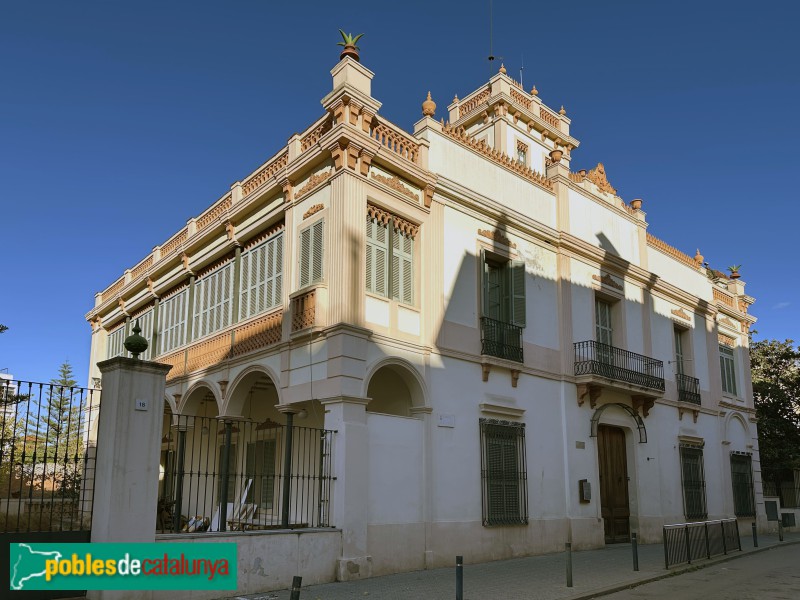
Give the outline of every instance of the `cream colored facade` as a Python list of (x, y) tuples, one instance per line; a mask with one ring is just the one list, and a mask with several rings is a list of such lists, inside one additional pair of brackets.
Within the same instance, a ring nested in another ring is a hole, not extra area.
[[(742, 282), (718, 276), (691, 257), (648, 234), (644, 211), (617, 196), (601, 164), (589, 171), (571, 171), (572, 154), (578, 147), (565, 112), (552, 110), (501, 71), (484, 86), (447, 107), (446, 122), (426, 100), (423, 117), (409, 134), (380, 116), (381, 103), (370, 95), (373, 73), (349, 57), (332, 69), (333, 89), (322, 101), (324, 115), (256, 170), (100, 294), (87, 317), (92, 326), (91, 377), (101, 377), (95, 363), (122, 352), (121, 341), (138, 317), (151, 344), (147, 358), (171, 365), (165, 395), (173, 413), (199, 414), (202, 399), (213, 398), (210, 414), (282, 422), (285, 411), (307, 415), (304, 424), (334, 430), (332, 524), (343, 531), (336, 578), (345, 579), (451, 564), (456, 553), (473, 562), (559, 550), (570, 539), (575, 548), (597, 547), (636, 530), (643, 542), (660, 540), (662, 525), (691, 519), (685, 482), (698, 455), (703, 506), (708, 519), (735, 516), (731, 456), (742, 457), (751, 467), (750, 485), (755, 516), (742, 517), (741, 532), (748, 533), (750, 519), (764, 520), (755, 418), (748, 359), (749, 298)], [(609, 536), (605, 477), (627, 481), (618, 526)], [(602, 463), (613, 442), (615, 459)]]

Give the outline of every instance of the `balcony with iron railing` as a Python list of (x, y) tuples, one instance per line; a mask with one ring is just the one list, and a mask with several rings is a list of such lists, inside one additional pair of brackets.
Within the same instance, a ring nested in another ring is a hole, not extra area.
[(676, 373), (676, 379), (678, 391), (678, 400), (681, 401), (699, 405), (701, 404), (701, 398), (699, 390), (699, 379), (680, 373)]
[(579, 383), (597, 384), (620, 390), (653, 397), (662, 395), (665, 386), (662, 361), (595, 341), (591, 340), (574, 343), (574, 371)]
[(517, 362), (523, 362), (522, 332), (523, 327), (487, 317), (481, 317), (481, 354)]

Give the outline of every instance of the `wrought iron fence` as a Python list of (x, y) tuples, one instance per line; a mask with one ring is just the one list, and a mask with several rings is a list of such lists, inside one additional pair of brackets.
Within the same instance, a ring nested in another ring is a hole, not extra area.
[(481, 316), (481, 354), (519, 362), (523, 362), (522, 331), (522, 327), (509, 323)]
[(735, 550), (741, 551), (741, 542), (736, 519), (717, 520), (669, 525), (663, 526), (663, 539), (665, 562), (665, 568), (682, 563), (688, 563), (701, 558), (709, 558)]
[(170, 416), (162, 442), (157, 532), (236, 531), (315, 527), (330, 527), (331, 461), (333, 431), (306, 427), (290, 427), (268, 420), (263, 422), (235, 421), (221, 417)]
[(0, 533), (31, 532), (66, 532), (90, 530), (94, 487), (96, 422), (99, 415), (99, 390), (14, 380), (1, 380), (0, 385)]
[(662, 391), (665, 389), (663, 371), (663, 362), (655, 359), (592, 340), (574, 343), (574, 350), (575, 354), (574, 363), (575, 375), (595, 374), (611, 379)]
[(800, 508), (800, 479), (796, 480), (790, 475), (783, 478), (779, 477), (777, 478), (764, 471), (763, 492), (764, 496), (768, 496), (779, 497), (781, 507), (786, 508)]
[(701, 404), (701, 397), (699, 391), (699, 379), (694, 377), (688, 376), (680, 373), (676, 373), (676, 378), (678, 390), (678, 400), (699, 405)]

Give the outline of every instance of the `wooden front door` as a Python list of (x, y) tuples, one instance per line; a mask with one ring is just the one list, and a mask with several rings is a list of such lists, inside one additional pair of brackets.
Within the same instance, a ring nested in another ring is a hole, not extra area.
[(601, 515), (604, 520), (605, 538), (606, 543), (629, 542), (629, 517), (630, 517), (625, 436), (623, 429), (616, 427), (600, 425), (598, 429), (598, 443)]

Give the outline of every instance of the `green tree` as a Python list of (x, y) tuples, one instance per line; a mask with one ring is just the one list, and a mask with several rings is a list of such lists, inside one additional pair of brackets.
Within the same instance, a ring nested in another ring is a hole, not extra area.
[(754, 399), (758, 422), (760, 457), (764, 482), (777, 483), (782, 480), (791, 480), (793, 470), (800, 469), (800, 347), (795, 347), (794, 342), (788, 339), (782, 342), (777, 340), (763, 340), (751, 344), (750, 352)]
[(37, 479), (41, 476), (42, 484), (49, 490), (57, 491), (62, 495), (74, 495), (79, 488), (82, 458), (83, 438), (80, 401), (81, 395), (68, 360), (59, 367), (58, 377), (51, 379), (43, 398), (39, 401), (35, 426), (28, 436), (34, 438), (36, 455), (33, 467)]

